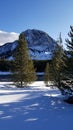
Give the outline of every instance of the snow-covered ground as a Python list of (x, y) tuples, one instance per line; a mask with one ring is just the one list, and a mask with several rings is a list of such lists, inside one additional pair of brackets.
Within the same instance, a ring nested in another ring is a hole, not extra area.
[(73, 119), (73, 105), (70, 105), (64, 102), (62, 97), (57, 89), (48, 87), (45, 86), (43, 82), (42, 82), (39, 81), (32, 84), (28, 87), (26, 87), (22, 89), (17, 88), (10, 83), (6, 82), (0, 82), (0, 130), (73, 130), (73, 123), (72, 125)]

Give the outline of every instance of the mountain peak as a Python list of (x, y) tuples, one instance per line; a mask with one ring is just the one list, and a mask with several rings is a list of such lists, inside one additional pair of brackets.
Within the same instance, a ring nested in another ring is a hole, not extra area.
[(49, 36), (46, 32), (40, 30), (34, 29), (29, 29), (23, 32), (26, 38), (28, 45), (30, 55), (32, 59), (37, 60), (50, 60), (52, 57), (53, 52), (55, 48), (56, 43), (54, 39)]
[[(24, 30), (26, 31), (22, 32), (24, 35), (28, 44), (28, 48), (30, 57), (34, 60), (50, 60), (52, 57), (53, 52), (55, 48), (56, 44), (55, 40), (49, 36), (46, 32), (40, 30), (34, 29), (27, 29), (29, 30)], [(11, 43), (8, 43), (0, 47), (0, 56), (4, 56), (4, 54), (8, 57), (7, 55), (9, 51), (9, 54), (12, 54), (12, 50), (14, 53), (14, 49), (15, 49), (17, 45), (17, 41), (15, 41)]]

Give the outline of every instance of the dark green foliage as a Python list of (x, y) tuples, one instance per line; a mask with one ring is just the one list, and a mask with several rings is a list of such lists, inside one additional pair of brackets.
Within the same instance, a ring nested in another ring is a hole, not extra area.
[(60, 86), (65, 89), (63, 91), (63, 93), (66, 89), (67, 92), (64, 94), (68, 96), (67, 100), (66, 101), (66, 102), (71, 103), (73, 103), (73, 26), (70, 26), (70, 32), (68, 33), (69, 39), (66, 39), (67, 46), (68, 50), (68, 55), (66, 64), (67, 64), (66, 74), (67, 78), (66, 83), (64, 83)]
[(47, 86), (48, 86), (48, 82), (51, 81), (53, 81), (53, 76), (54, 78), (53, 73), (53, 67), (51, 63), (47, 63), (46, 65), (44, 77), (44, 82), (46, 85)]
[(73, 96), (69, 96), (68, 98), (63, 101), (67, 102), (69, 104), (73, 104)]
[(65, 80), (61, 82), (61, 89), (60, 89), (62, 94), (66, 96), (67, 97), (63, 100), (66, 102), (70, 104), (73, 104), (73, 80)]
[(10, 71), (12, 65), (10, 64), (12, 64), (11, 61), (4, 59), (0, 59), (0, 71)]
[(62, 93), (66, 95), (67, 99), (65, 100), (68, 104), (69, 103), (73, 104), (73, 26), (70, 26), (70, 32), (68, 33), (69, 39), (66, 39), (66, 40), (68, 51), (67, 59), (66, 64), (67, 65), (66, 70), (66, 79), (64, 79), (61, 83), (61, 89)]
[(49, 76), (49, 80), (55, 81), (54, 82), (60, 90), (61, 84), (61, 80), (64, 78), (65, 72), (66, 63), (65, 65), (66, 58), (62, 45), (61, 41), (62, 42), (61, 36), (61, 33), (60, 35), (57, 46), (56, 46), (53, 56), (53, 58), (49, 66), (49, 69), (47, 66), (48, 70), (47, 70), (49, 74), (48, 75), (47, 80)]
[(71, 51), (70, 52), (72, 51), (73, 53), (73, 26), (70, 26), (70, 33), (69, 31), (68, 35), (70, 39), (71, 40), (67, 39), (66, 40), (67, 44), (67, 48)]
[(66, 63), (66, 56), (63, 49), (62, 43), (61, 32), (60, 34), (58, 42), (57, 40), (57, 45), (56, 45), (52, 60), (52, 62), (51, 60), (49, 64), (47, 64), (45, 72), (44, 79), (45, 83), (48, 84), (48, 81), (54, 81), (55, 85), (57, 85), (57, 86), (60, 90), (61, 84), (61, 79), (62, 81), (65, 77), (65, 72), (66, 66), (65, 61)]
[(56, 48), (53, 59), (53, 66), (55, 75), (55, 79), (54, 77), (56, 83), (57, 83), (59, 89), (61, 86), (61, 80), (63, 80), (65, 76), (66, 62), (66, 55), (63, 49), (62, 43), (61, 32), (60, 34), (58, 44), (56, 47)]
[(72, 79), (73, 77), (73, 64), (72, 57), (68, 58), (67, 56), (66, 66), (67, 64), (66, 71), (66, 75), (67, 79)]
[(73, 26), (70, 26), (70, 32), (68, 33), (69, 39), (66, 39), (67, 46), (70, 57), (68, 59), (68, 65), (67, 63), (68, 67), (68, 70), (69, 78), (73, 78)]
[(44, 83), (45, 81), (46, 86), (48, 86), (49, 76), (49, 64), (47, 63), (45, 70), (44, 79)]
[(57, 84), (59, 88), (61, 84), (61, 80), (64, 78), (65, 72), (66, 63), (65, 65), (66, 57), (64, 51), (62, 47), (63, 46), (58, 46), (57, 45), (56, 50), (54, 54), (53, 61), (52, 62), (55, 75), (55, 77), (54, 77), (56, 84), (57, 82)]
[(16, 51), (14, 55), (14, 69), (12, 70), (13, 74), (12, 76), (14, 81), (18, 87), (25, 87), (23, 86), (28, 84), (26, 83), (30, 83), (36, 80), (36, 74), (34, 69), (32, 60), (31, 59), (28, 54), (28, 50), (27, 43), (25, 39), (23, 32), (22, 34), (20, 34), (18, 42), (18, 45)]
[[(35, 60), (33, 62), (34, 63), (34, 68), (36, 69), (36, 72), (44, 72), (45, 71), (46, 65), (48, 62), (47, 60)], [(50, 61), (49, 62), (50, 62)]]

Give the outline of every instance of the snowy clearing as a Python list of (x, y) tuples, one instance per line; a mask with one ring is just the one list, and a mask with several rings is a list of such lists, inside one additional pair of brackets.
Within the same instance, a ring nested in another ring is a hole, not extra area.
[(6, 82), (0, 82), (0, 130), (37, 130), (73, 130), (73, 124), (72, 126), (73, 118), (73, 114), (72, 116), (73, 110), (73, 105), (68, 104), (63, 101), (63, 98), (58, 90), (54, 88), (46, 87), (43, 82), (42, 82), (39, 81), (32, 84), (28, 87), (22, 88), (24, 89), (17, 88), (10, 83)]

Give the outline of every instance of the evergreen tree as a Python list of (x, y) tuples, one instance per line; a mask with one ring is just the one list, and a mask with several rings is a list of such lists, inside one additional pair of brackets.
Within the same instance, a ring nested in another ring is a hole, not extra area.
[(68, 59), (68, 69), (69, 73), (68, 71), (70, 78), (73, 78), (73, 26), (70, 26), (70, 32), (68, 33), (69, 39), (67, 37), (66, 41), (69, 55), (70, 55)]
[(67, 46), (68, 50), (68, 54), (69, 56), (67, 62), (68, 67), (67, 65), (68, 68), (67, 71), (68, 69), (68, 77), (69, 79), (67, 83), (65, 84), (67, 85), (63, 84), (65, 85), (66, 93), (67, 96), (65, 97), (67, 97), (66, 102), (71, 103), (69, 104), (73, 104), (73, 26), (70, 26), (70, 32), (68, 34), (69, 38), (66, 39)]
[(56, 47), (53, 57), (52, 63), (53, 69), (53, 78), (54, 80), (57, 84), (58, 88), (62, 87), (61, 86), (61, 80), (63, 79), (64, 75), (64, 71), (66, 66), (65, 62), (66, 58), (63, 48), (62, 43), (61, 32), (60, 34), (57, 46)]
[(58, 86), (59, 89), (61, 86), (61, 81), (64, 77), (64, 73), (65, 67), (66, 66), (65, 63), (65, 56), (64, 52), (61, 47), (62, 46), (57, 46), (55, 51), (52, 63), (53, 64), (54, 74), (54, 79)]
[(73, 26), (70, 26), (70, 33), (69, 31), (68, 35), (70, 39), (66, 39), (67, 45), (67, 47), (71, 53), (71, 50), (73, 53)]
[(49, 76), (49, 63), (46, 64), (46, 65), (44, 77), (44, 82), (46, 85), (47, 86), (48, 86)]
[(47, 86), (49, 85), (47, 84), (51, 81), (53, 81), (53, 68), (51, 67), (53, 67), (51, 63), (47, 63), (46, 65), (44, 77), (44, 82), (46, 85)]
[(56, 45), (52, 60), (50, 63), (51, 64), (47, 64), (44, 77), (44, 81), (47, 85), (48, 83), (48, 79), (50, 81), (54, 81), (55, 84), (56, 82), (56, 84), (60, 90), (61, 84), (61, 80), (64, 78), (65, 72), (66, 63), (65, 65), (66, 57), (66, 56), (63, 49), (62, 42), (61, 33), (60, 33), (58, 41), (57, 40), (57, 45)]
[(17, 86), (21, 87), (25, 87), (23, 86), (28, 84), (26, 83), (30, 83), (36, 80), (36, 75), (32, 60), (31, 59), (28, 53), (28, 49), (27, 44), (25, 37), (23, 33), (21, 33), (19, 37), (17, 49), (16, 47), (16, 51), (14, 55), (14, 69), (12, 70), (13, 74), (13, 79)]

